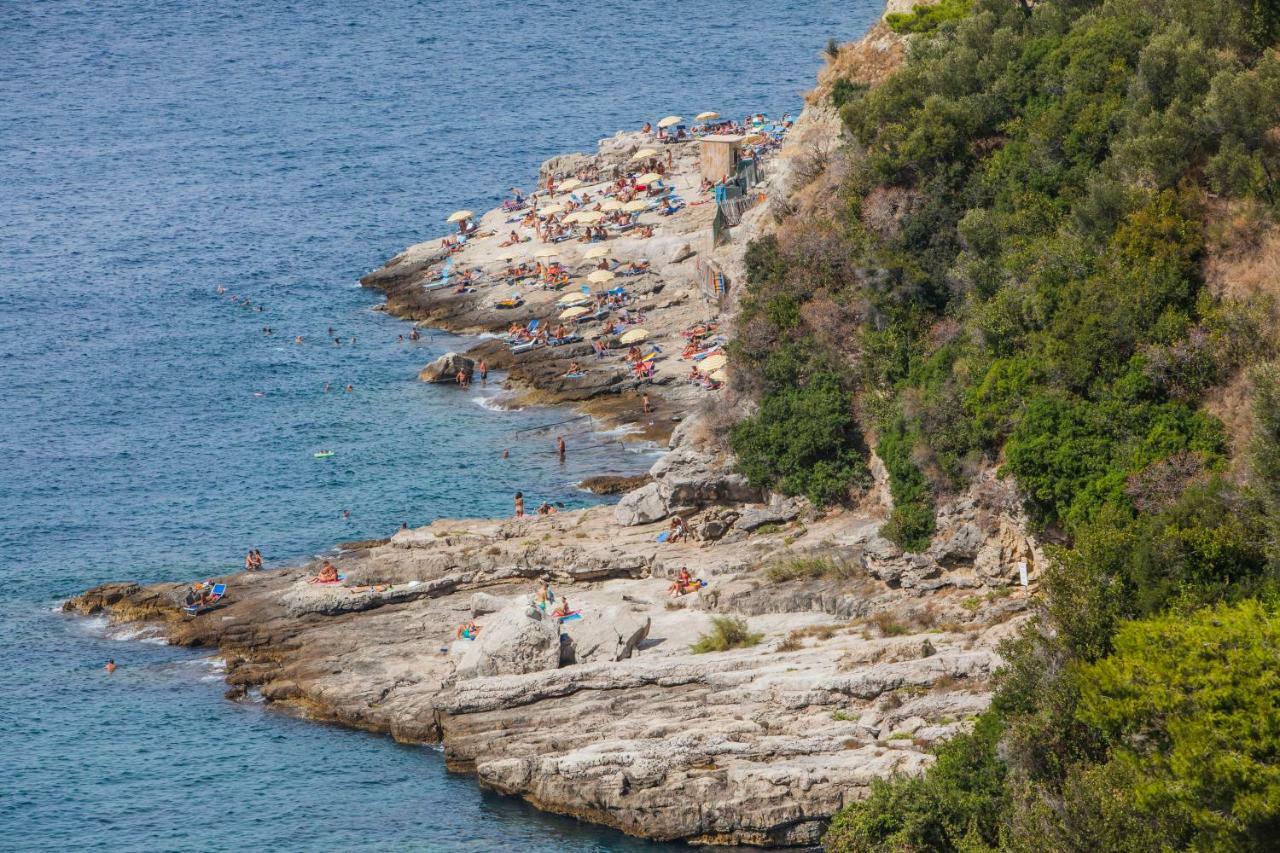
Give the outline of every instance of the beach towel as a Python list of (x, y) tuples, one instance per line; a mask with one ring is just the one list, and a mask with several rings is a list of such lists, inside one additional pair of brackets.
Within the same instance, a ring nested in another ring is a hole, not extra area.
[(664, 531), (656, 537), (656, 542), (663, 543), (667, 542), (670, 536), (670, 531)]
[(581, 611), (572, 611), (562, 616), (557, 617), (561, 623), (577, 620), (581, 618)]

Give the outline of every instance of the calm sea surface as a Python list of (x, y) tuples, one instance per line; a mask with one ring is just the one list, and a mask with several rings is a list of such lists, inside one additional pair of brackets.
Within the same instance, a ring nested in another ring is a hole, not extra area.
[[(467, 342), (434, 333), (413, 344), (396, 341), (406, 326), (371, 310), (378, 300), (354, 282), (405, 245), (442, 233), (448, 211), (491, 206), (513, 182), (530, 186), (540, 160), (669, 113), (797, 111), (828, 37), (856, 38), (880, 12), (877, 0), (803, 3), (618, 0), (543, 2), (83, 2), (0, 2), (0, 723), (0, 849), (660, 850), (478, 790), (470, 778), (447, 775), (436, 753), (223, 700), (219, 672), (212, 660), (53, 613), (57, 601), (105, 579), (183, 579), (238, 567), (247, 548), (260, 547), (270, 563), (318, 554), (338, 541), (387, 535), (403, 522), (508, 511), (513, 491), (577, 506), (592, 500), (573, 486), (585, 473), (642, 471), (650, 457), (589, 432), (571, 435), (569, 465), (558, 465), (547, 438), (520, 441), (517, 431), (567, 417), (562, 411), (499, 412), (486, 407), (483, 390), (427, 387), (414, 380), (421, 364)], [(215, 295), (217, 285), (251, 301), (251, 308)], [(123, 664), (111, 678), (100, 669), (108, 656)]]

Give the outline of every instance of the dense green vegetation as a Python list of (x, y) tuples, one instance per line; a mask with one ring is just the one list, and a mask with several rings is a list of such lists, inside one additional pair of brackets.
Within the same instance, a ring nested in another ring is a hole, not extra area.
[(1274, 225), (1280, 198), (1280, 5), (1276, 0), (974, 0), (905, 15), (894, 26), (915, 35), (906, 64), (876, 88), (837, 83), (831, 95), (854, 142), (837, 194), (821, 212), (794, 218), (751, 248), (735, 358), (742, 388), (760, 400), (759, 412), (734, 430), (734, 447), (752, 479), (830, 503), (863, 483), (865, 446), (873, 442), (888, 471), (896, 510), (883, 532), (910, 550), (929, 541), (937, 500), (962, 489), (982, 466), (994, 464), (1017, 482), (1045, 539), (1059, 543), (1041, 585), (1042, 615), (1008, 650), (995, 701), (972, 735), (951, 743), (925, 778), (885, 783), (834, 822), (827, 844), (834, 850), (1261, 850), (1280, 834), (1280, 709), (1272, 681), (1280, 670), (1275, 631), (1280, 569), (1280, 370), (1253, 368), (1255, 414), (1248, 460), (1233, 460), (1225, 428), (1202, 406), (1208, 392), (1276, 354), (1264, 310), (1218, 298), (1204, 283), (1205, 253), (1220, 251), (1225, 210), (1257, 231)]

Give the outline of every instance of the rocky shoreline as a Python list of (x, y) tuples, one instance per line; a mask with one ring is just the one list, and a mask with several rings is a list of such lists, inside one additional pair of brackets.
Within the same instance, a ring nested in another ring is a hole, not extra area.
[[(938, 531), (926, 552), (904, 553), (877, 532), (892, 505), (881, 475), (859, 507), (823, 513), (801, 500), (760, 493), (734, 472), (713, 428), (723, 393), (684, 381), (680, 330), (731, 318), (736, 291), (717, 305), (699, 287), (703, 262), (740, 281), (745, 240), (769, 226), (771, 206), (804, 202), (800, 164), (815, 146), (835, 146), (839, 122), (819, 96), (801, 116), (760, 189), (770, 199), (747, 212), (729, 244), (713, 248), (707, 239), (715, 204), (691, 205), (660, 223), (650, 238), (620, 236), (610, 243), (622, 259), (646, 258), (650, 269), (627, 282), (651, 339), (667, 353), (646, 384), (584, 342), (519, 354), (494, 338), (461, 355), (506, 372), (514, 402), (566, 404), (669, 448), (644, 479), (594, 477), (593, 491), (626, 494), (617, 505), (517, 519), (443, 520), (381, 540), (347, 544), (334, 561), (345, 580), (332, 586), (310, 583), (316, 565), (226, 576), (232, 594), (219, 607), (195, 617), (182, 615), (183, 584), (106, 583), (66, 602), (65, 611), (157, 626), (173, 644), (213, 649), (225, 659), (229, 698), (259, 697), (280, 708), (417, 743), (442, 743), (448, 767), (537, 806), (648, 838), (711, 845), (795, 846), (816, 844), (831, 816), (880, 777), (923, 770), (932, 745), (962, 730), (988, 703), (997, 645), (1028, 617), (1028, 592), (1018, 573), (1044, 563), (1011, 486), (990, 473), (939, 508)], [(495, 238), (483, 238), (452, 256), (433, 241), (410, 248), (361, 281), (387, 295), (387, 310), (410, 321), (457, 332), (498, 332), (549, 316), (558, 293), (528, 290), (516, 309), (494, 304), (505, 284), (487, 277), (501, 260)], [(622, 168), (647, 141), (635, 133), (602, 141), (599, 152), (545, 163), (544, 174)], [(833, 62), (866, 66), (869, 83), (901, 54), (901, 42), (879, 25)], [(697, 201), (694, 145), (672, 146), (671, 180), (688, 201)], [(531, 605), (531, 594), (544, 579), (581, 617), (562, 623)], [(482, 272), (471, 292), (427, 288), (445, 261)], [(729, 617), (750, 636), (740, 647), (709, 651), (691, 648)], [(667, 589), (681, 567), (706, 582), (700, 591), (672, 598)], [(687, 542), (658, 542), (674, 515), (691, 531)], [(506, 214), (499, 210), (481, 216), (478, 232), (504, 234)], [(477, 640), (458, 638), (458, 627), (472, 621), (483, 626)], [(565, 246), (566, 264), (580, 264), (584, 245)], [(565, 377), (574, 360), (589, 364), (582, 378)]]

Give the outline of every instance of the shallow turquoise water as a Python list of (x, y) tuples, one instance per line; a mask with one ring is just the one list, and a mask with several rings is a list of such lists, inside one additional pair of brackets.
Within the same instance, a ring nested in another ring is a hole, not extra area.
[[(513, 492), (574, 504), (591, 500), (573, 486), (586, 473), (639, 471), (650, 463), (644, 454), (587, 433), (572, 432), (568, 466), (558, 464), (549, 439), (519, 441), (517, 430), (564, 417), (556, 411), (494, 412), (469, 393), (416, 383), (417, 368), (460, 341), (432, 334), (415, 344), (396, 342), (405, 326), (371, 310), (378, 300), (354, 281), (404, 246), (439, 233), (450, 209), (489, 207), (513, 181), (529, 183), (540, 160), (666, 113), (795, 111), (828, 35), (853, 38), (876, 17), (878, 2), (815, 2), (797, 10), (768, 2), (483, 2), (294, 3), (52, 2), (0, 4), (0, 547), (0, 848), (285, 849), (586, 850), (657, 849), (478, 792), (471, 779), (446, 775), (436, 754), (226, 701), (211, 663), (183, 650), (107, 636), (95, 622), (57, 617), (55, 601), (99, 581), (179, 579), (238, 566), (248, 546), (279, 562), (439, 516), (507, 513)], [(217, 284), (266, 308), (261, 312), (216, 296)], [(99, 668), (108, 656), (124, 664), (110, 679)], [(338, 451), (326, 462), (310, 456), (321, 447)]]

